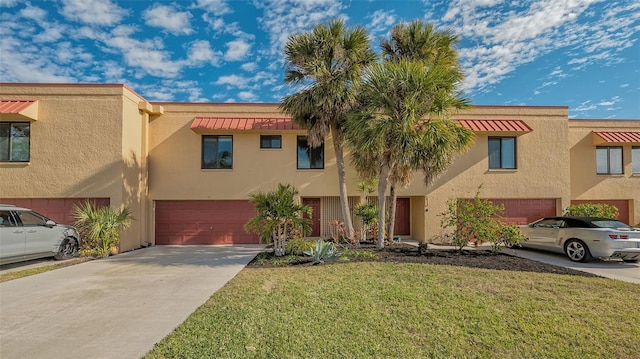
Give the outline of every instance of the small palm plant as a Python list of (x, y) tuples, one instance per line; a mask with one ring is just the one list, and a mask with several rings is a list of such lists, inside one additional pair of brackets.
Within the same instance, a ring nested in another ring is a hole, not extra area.
[(250, 194), (250, 201), (254, 204), (257, 215), (248, 222), (245, 226), (247, 231), (257, 233), (260, 237), (261, 243), (274, 243), (274, 250), (275, 256), (284, 256), (285, 252), (286, 241), (293, 237), (293, 232), (300, 229), (303, 236), (310, 231), (310, 219), (303, 217), (303, 213), (310, 217), (312, 213), (311, 207), (295, 203), (295, 197), (298, 193), (294, 187), (288, 184), (287, 185), (279, 184), (277, 190), (272, 192), (266, 193), (259, 192)]
[(86, 237), (90, 252), (103, 257), (108, 257), (112, 247), (118, 247), (120, 240), (120, 230), (129, 228), (133, 218), (128, 207), (118, 210), (108, 207), (99, 207), (94, 203), (87, 200), (84, 204), (74, 206), (72, 216), (75, 220), (74, 224), (82, 234)]

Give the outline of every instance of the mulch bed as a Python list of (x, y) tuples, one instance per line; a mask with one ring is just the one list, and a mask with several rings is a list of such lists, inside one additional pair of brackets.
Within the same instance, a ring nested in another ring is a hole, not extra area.
[[(552, 265), (510, 255), (506, 252), (495, 253), (488, 250), (466, 250), (460, 251), (453, 249), (434, 249), (430, 247), (426, 254), (420, 254), (416, 246), (402, 243), (395, 243), (380, 250), (371, 243), (362, 243), (358, 246), (349, 248), (353, 250), (371, 251), (379, 254), (377, 259), (354, 259), (350, 261), (372, 261), (406, 263), (419, 263), (439, 265), (449, 265), (473, 268), (483, 268), (487, 269), (532, 272), (560, 274), (593, 277), (597, 277), (597, 275), (568, 268)], [(305, 256), (301, 256), (297, 260), (287, 266), (313, 265), (310, 258)], [(255, 259), (248, 266), (253, 267), (267, 267), (284, 266), (281, 264), (277, 265), (267, 262), (258, 263)], [(324, 264), (334, 264), (345, 263), (344, 261), (335, 261)]]

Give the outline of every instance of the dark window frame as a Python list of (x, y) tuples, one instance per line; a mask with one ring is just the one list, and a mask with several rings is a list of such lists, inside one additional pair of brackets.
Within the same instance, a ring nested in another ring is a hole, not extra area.
[[(6, 121), (8, 122), (0, 122), (0, 126), (1, 126), (8, 126), (9, 132), (7, 139), (6, 148), (6, 153), (4, 148), (0, 148), (0, 162), (11, 163), (27, 163), (31, 161), (31, 123), (26, 121), (20, 121), (12, 122)], [(13, 150), (12, 149), (13, 145), (13, 141), (12, 130), (15, 125), (24, 125), (28, 126), (28, 136), (22, 136), (27, 138), (27, 155), (25, 160), (18, 160), (12, 159)], [(0, 136), (2, 136), (2, 131), (1, 127), (0, 128)], [(4, 159), (5, 157), (6, 154), (6, 159)]]
[[(207, 170), (212, 169), (219, 169), (226, 170), (233, 169), (233, 135), (202, 135), (201, 144), (201, 169)], [(231, 162), (228, 167), (221, 167), (220, 163), (220, 159), (216, 159), (214, 162), (215, 166), (207, 166), (205, 160), (205, 153), (206, 155), (205, 147), (206, 139), (216, 138), (216, 143), (218, 147), (216, 150), (216, 153), (219, 153), (219, 140), (222, 138), (229, 138), (231, 141), (231, 147), (230, 156)]]
[[(260, 135), (260, 149), (281, 149), (282, 147), (282, 135)], [(277, 141), (278, 146), (274, 146), (274, 140)], [(268, 147), (264, 145), (268, 143)]]
[[(596, 146), (596, 175), (624, 175), (624, 151), (622, 146)], [(611, 150), (613, 149), (619, 150), (620, 156), (620, 172), (612, 172), (611, 165), (612, 154)], [(598, 154), (598, 150), (607, 150), (606, 162), (607, 168), (606, 172), (599, 172), (598, 168), (599, 166), (597, 152)]]
[[(324, 169), (324, 143), (317, 147), (313, 148), (309, 146), (307, 140), (307, 136), (297, 136), (296, 141), (296, 168), (299, 170), (315, 170)], [(300, 160), (299, 151), (301, 147), (300, 143), (303, 139), (306, 143), (307, 155), (309, 158), (309, 167), (301, 167)], [(312, 159), (312, 155), (315, 151), (316, 156), (321, 160), (321, 165), (319, 168), (316, 163), (316, 167), (313, 166), (314, 161)]]
[[(489, 136), (488, 139), (488, 154), (489, 170), (515, 170), (518, 168), (517, 153), (517, 137), (513, 136)], [(506, 167), (505, 162), (503, 154), (503, 144), (504, 140), (513, 140), (513, 167)], [(491, 152), (490, 150), (492, 141), (498, 141), (499, 145), (499, 164), (492, 163), (491, 156)]]

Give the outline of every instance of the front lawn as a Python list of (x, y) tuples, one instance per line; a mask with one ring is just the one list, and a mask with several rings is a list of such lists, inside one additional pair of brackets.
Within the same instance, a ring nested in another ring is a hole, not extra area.
[(145, 358), (550, 358), (631, 358), (640, 354), (640, 313), (638, 309), (639, 285), (606, 279), (575, 276), (408, 263), (361, 262), (330, 265), (270, 268), (246, 268), (153, 349)]

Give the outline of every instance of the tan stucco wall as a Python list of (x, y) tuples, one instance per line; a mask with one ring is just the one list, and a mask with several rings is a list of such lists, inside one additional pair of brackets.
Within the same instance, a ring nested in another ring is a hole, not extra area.
[[(152, 120), (150, 126), (150, 197), (154, 200), (185, 199), (248, 199), (249, 193), (274, 189), (278, 183), (289, 183), (298, 188), (302, 197), (337, 196), (337, 175), (331, 137), (325, 143), (325, 170), (296, 170), (296, 135), (305, 135), (304, 131), (289, 131), (282, 134), (282, 149), (260, 150), (259, 136), (270, 132), (253, 132), (215, 131), (210, 134), (233, 134), (233, 170), (204, 170), (200, 169), (201, 135), (190, 130), (191, 121), (197, 116), (228, 117), (282, 117), (275, 104), (163, 104), (165, 114)], [(420, 173), (416, 173), (412, 184), (398, 192), (400, 197), (412, 197), (412, 237), (416, 239), (428, 239), (440, 233), (438, 214), (444, 211), (447, 199), (451, 197), (473, 197), (478, 186), (483, 185), (482, 196), (486, 198), (553, 198), (568, 206), (570, 200), (569, 177), (569, 148), (567, 140), (567, 107), (495, 107), (486, 106), (472, 108), (456, 118), (491, 119), (522, 119), (534, 130), (517, 138), (517, 170), (488, 170), (488, 147), (486, 134), (478, 134), (475, 145), (455, 162), (449, 171), (427, 189)], [(355, 185), (359, 180), (356, 172), (348, 164), (347, 175), (349, 196), (359, 196)], [(424, 209), (425, 195), (428, 203), (428, 212)]]
[(38, 120), (31, 123), (30, 163), (0, 163), (0, 198), (75, 198), (94, 197), (109, 198), (112, 207), (119, 208), (124, 205), (130, 205), (136, 219), (131, 229), (123, 233), (120, 249), (125, 250), (139, 247), (142, 227), (147, 221), (140, 223), (140, 169), (133, 159), (143, 156), (141, 145), (141, 116), (137, 104), (142, 98), (122, 85), (57, 85), (29, 84), (0, 84), (0, 99), (38, 99), (39, 111)]
[(640, 120), (569, 120), (569, 143), (571, 154), (571, 198), (577, 200), (630, 200), (629, 208), (632, 225), (640, 223), (640, 175), (632, 175), (631, 148), (640, 144), (620, 143), (601, 144), (605, 146), (621, 146), (623, 150), (623, 175), (596, 175), (596, 147), (593, 143), (592, 131), (640, 131)]

